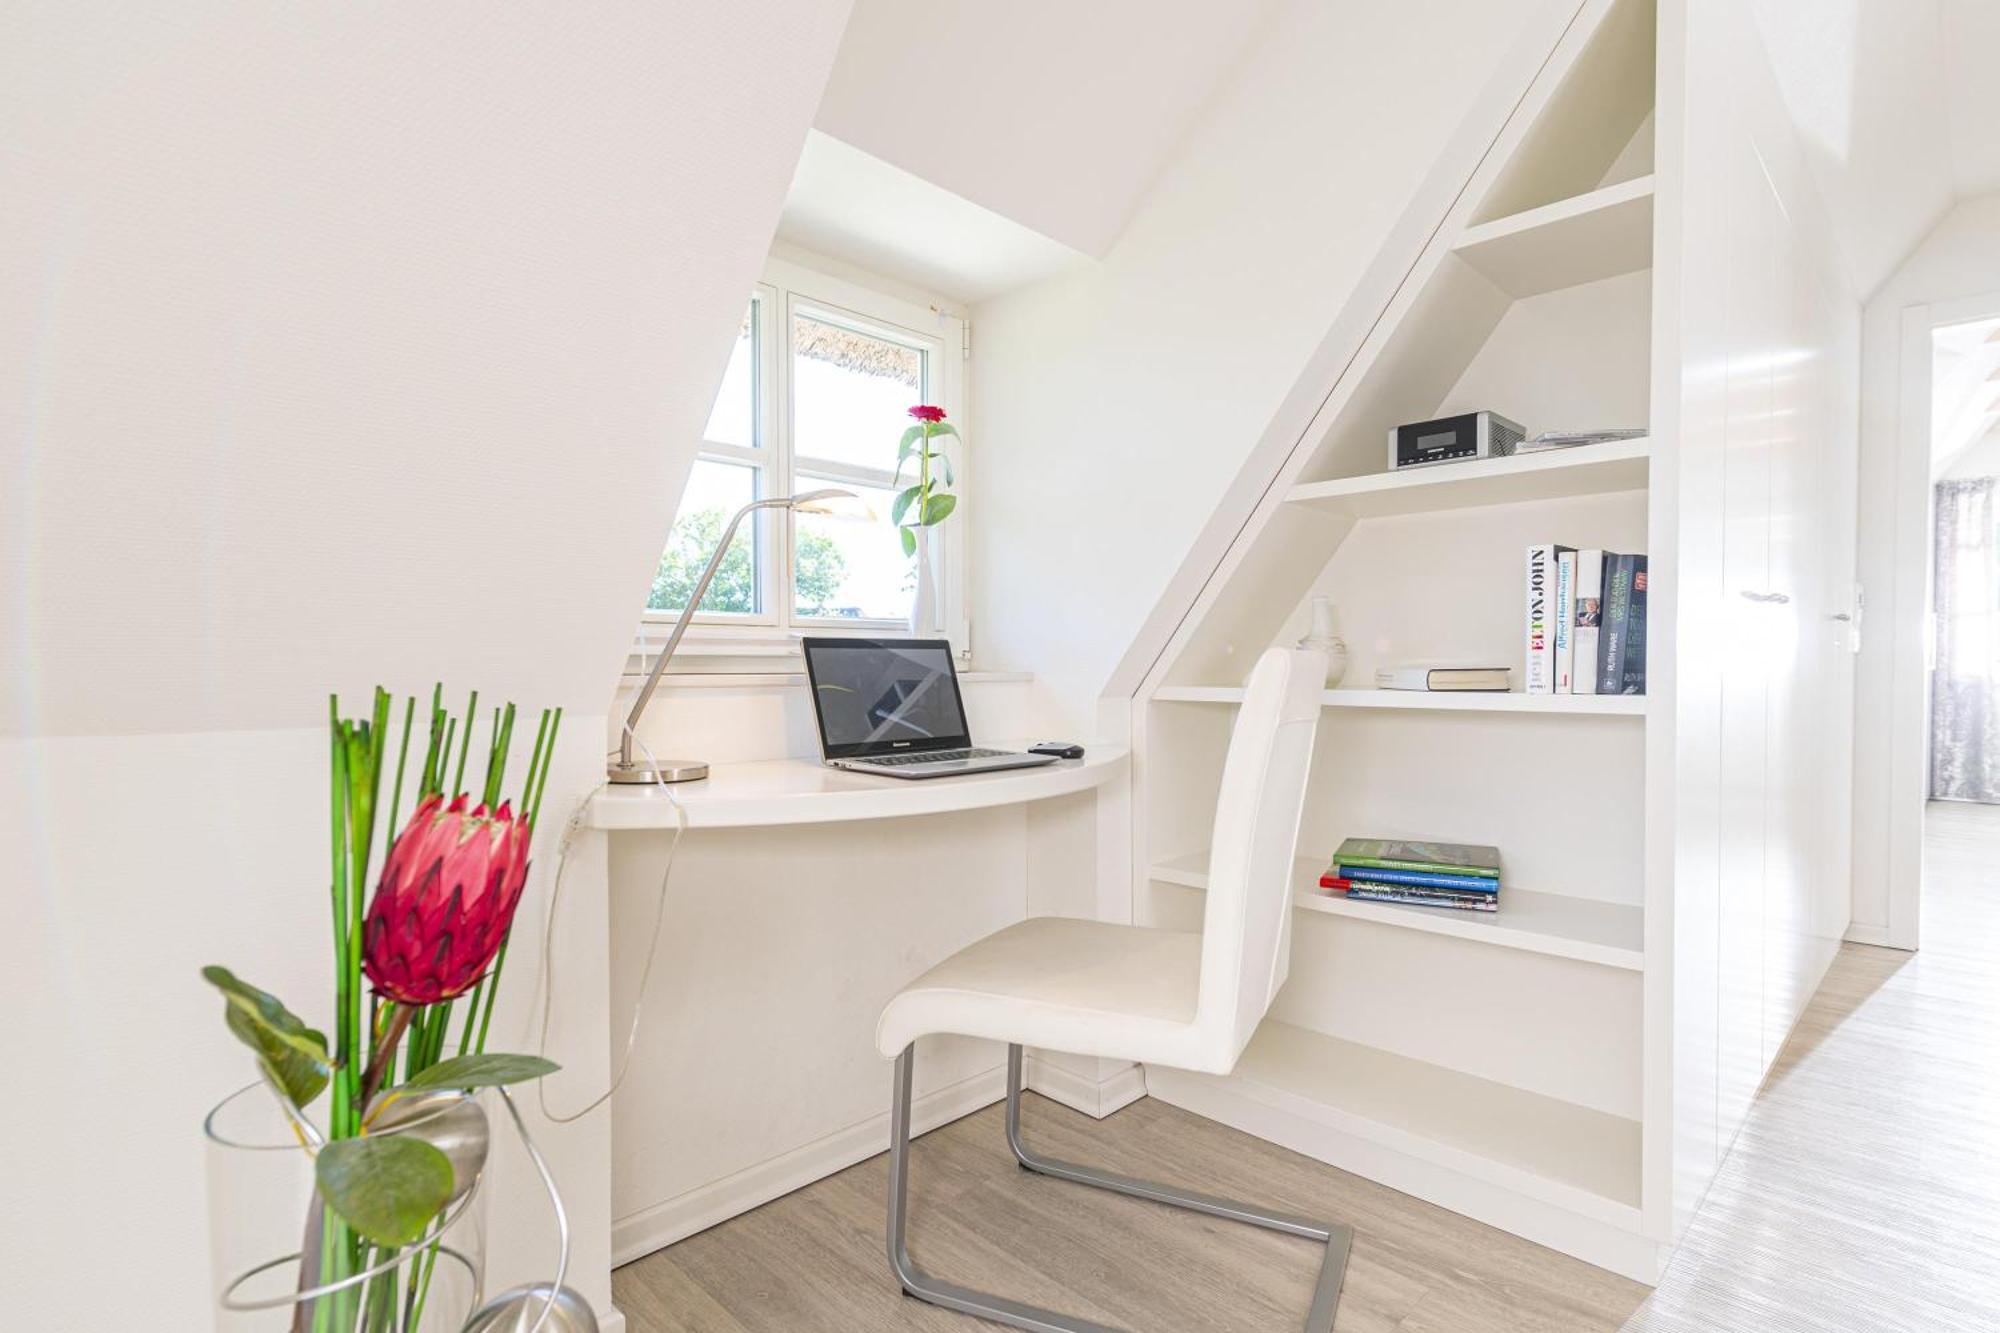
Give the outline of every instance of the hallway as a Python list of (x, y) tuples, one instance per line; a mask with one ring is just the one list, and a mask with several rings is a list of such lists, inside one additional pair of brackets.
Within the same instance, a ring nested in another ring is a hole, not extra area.
[(1845, 945), (1778, 1061), (1663, 1283), (1626, 1327), (1628, 1333), (1816, 1333), (1833, 1330), (1884, 1333), (1984, 1333), (2000, 1325), (2000, 883), (2000, 806), (1933, 802), (1927, 813), (1923, 949), (1919, 954)]

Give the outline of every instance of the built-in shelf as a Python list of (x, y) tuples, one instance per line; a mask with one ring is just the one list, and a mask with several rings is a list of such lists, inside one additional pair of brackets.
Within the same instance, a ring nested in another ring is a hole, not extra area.
[[(1339, 1166), (1359, 1142), (1634, 1231), (1640, 1226), (1641, 1125), (1632, 1120), (1278, 1021), (1263, 1022), (1231, 1075), (1221, 1078), (1149, 1066), (1148, 1090), (1176, 1105), (1237, 1125), (1251, 1124), (1263, 1136)], [(1431, 1176), (1369, 1159), (1369, 1175), (1422, 1195)]]
[[(1414, 691), (1355, 688), (1325, 690), (1321, 705), (1332, 708), (1520, 713), (1540, 715), (1614, 716), (1643, 717), (1647, 697), (1638, 695), (1531, 695), (1526, 693)], [(1169, 685), (1157, 689), (1151, 697), (1158, 702), (1240, 704), (1245, 693), (1242, 687)]]
[(1455, 253), (1516, 299), (1649, 268), (1652, 263), (1654, 178), (1650, 175), (1466, 229), (1453, 248)]
[[(1301, 858), (1294, 862), (1294, 904), (1297, 909), (1634, 971), (1644, 969), (1643, 910), (1638, 907), (1509, 887), (1501, 889), (1499, 910), (1489, 913), (1429, 908), (1352, 899), (1319, 890), (1317, 881), (1325, 865), (1325, 858)], [(1199, 853), (1154, 865), (1148, 872), (1152, 880), (1205, 890), (1208, 883), (1207, 854)]]
[(1358, 519), (1392, 516), (1645, 489), (1648, 483), (1651, 440), (1638, 438), (1504, 458), (1438, 464), (1410, 469), (1292, 486), (1286, 501)]

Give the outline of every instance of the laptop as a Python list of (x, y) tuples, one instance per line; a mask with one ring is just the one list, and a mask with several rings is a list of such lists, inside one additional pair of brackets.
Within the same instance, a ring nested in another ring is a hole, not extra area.
[(969, 733), (948, 639), (868, 639), (807, 637), (802, 642), (819, 729), (823, 761), (831, 767), (904, 779), (918, 779), (1046, 765), (1056, 762), (1054, 756), (975, 747)]

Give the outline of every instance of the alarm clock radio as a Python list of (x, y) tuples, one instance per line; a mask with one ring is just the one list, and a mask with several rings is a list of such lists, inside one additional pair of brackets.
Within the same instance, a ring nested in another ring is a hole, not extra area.
[(1388, 432), (1388, 465), (1391, 470), (1457, 461), (1511, 456), (1526, 436), (1523, 427), (1491, 411), (1479, 411), (1441, 419), (1398, 426)]

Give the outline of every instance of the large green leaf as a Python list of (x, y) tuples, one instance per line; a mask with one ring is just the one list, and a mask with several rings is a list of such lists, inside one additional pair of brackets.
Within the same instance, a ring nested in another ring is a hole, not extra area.
[(942, 421), (935, 424), (932, 431), (933, 436), (948, 435), (955, 437), (959, 434), (953, 425)]
[(276, 997), (236, 978), (228, 969), (213, 965), (202, 968), (202, 976), (226, 996), (225, 1020), (230, 1032), (256, 1053), (272, 1078), (296, 1106), (303, 1108), (318, 1096), (328, 1081), (331, 1063), (323, 1034), (308, 1027)]
[(916, 424), (906, 429), (901, 438), (899, 445), (899, 458), (905, 457), (913, 451), (917, 444), (923, 437), (923, 428), (921, 424)]
[(892, 505), (891, 516), (892, 524), (900, 525), (911, 504), (915, 501), (921, 489), (920, 484), (914, 484), (898, 494)]
[(957, 496), (947, 493), (934, 493), (925, 501), (921, 521), (926, 526), (937, 525), (952, 513), (956, 506)]
[(391, 1134), (336, 1140), (321, 1150), (314, 1165), (319, 1191), (330, 1207), (360, 1234), (378, 1245), (401, 1247), (417, 1240), (453, 1194), (453, 1171), (449, 1160), (440, 1149), (411, 1135)]
[(504, 1053), (483, 1053), (459, 1056), (444, 1060), (418, 1073), (401, 1086), (400, 1091), (441, 1088), (465, 1089), (502, 1086), (541, 1078), (558, 1071), (560, 1066), (542, 1057)]

